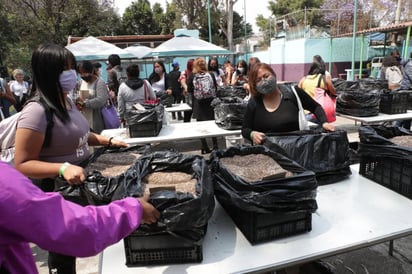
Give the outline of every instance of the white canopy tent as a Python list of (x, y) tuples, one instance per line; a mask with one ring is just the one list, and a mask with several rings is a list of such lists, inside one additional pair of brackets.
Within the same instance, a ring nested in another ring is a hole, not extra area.
[(197, 38), (192, 37), (184, 35), (179, 35), (163, 43), (157, 47), (153, 49), (150, 53), (145, 56), (145, 58), (156, 57), (172, 57), (195, 56), (210, 56), (227, 55), (232, 54), (232, 52), (223, 48)]
[(130, 59), (137, 58), (133, 54), (112, 44), (96, 38), (92, 36), (87, 37), (76, 42), (66, 46), (66, 48), (70, 50), (75, 56), (77, 61), (90, 60), (107, 60), (108, 56), (112, 54), (118, 54), (121, 59)]
[(152, 49), (152, 48), (144, 46), (138, 45), (133, 45), (123, 49), (126, 51), (132, 54), (137, 58), (141, 59), (142, 58), (148, 54), (151, 53)]

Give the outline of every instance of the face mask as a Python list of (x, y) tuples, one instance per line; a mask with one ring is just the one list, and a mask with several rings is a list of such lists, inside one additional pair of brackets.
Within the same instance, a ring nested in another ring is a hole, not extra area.
[(59, 78), (59, 82), (63, 92), (67, 93), (73, 90), (75, 87), (77, 83), (77, 75), (75, 70), (71, 69), (72, 70), (65, 70), (60, 74)]
[(276, 89), (277, 81), (275, 77), (272, 76), (268, 78), (261, 80), (256, 86), (256, 90), (260, 93), (264, 95), (267, 94), (274, 92)]
[(90, 82), (92, 80), (92, 76), (90, 75), (88, 76), (83, 76), (80, 78), (87, 82)]
[(237, 69), (239, 70), (238, 71), (243, 74), (244, 72), (244, 68), (242, 67)]
[(160, 68), (155, 68), (155, 73), (159, 74), (162, 73), (162, 69)]

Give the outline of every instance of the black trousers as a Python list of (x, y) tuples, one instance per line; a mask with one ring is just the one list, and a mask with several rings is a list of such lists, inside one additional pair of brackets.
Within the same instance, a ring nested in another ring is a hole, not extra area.
[(56, 253), (52, 252), (49, 252), (48, 259), (49, 274), (76, 274), (76, 257), (69, 256)]

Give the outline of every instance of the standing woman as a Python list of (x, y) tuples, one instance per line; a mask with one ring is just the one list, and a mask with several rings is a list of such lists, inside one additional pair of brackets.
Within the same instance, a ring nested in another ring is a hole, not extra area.
[(164, 63), (160, 61), (158, 61), (154, 63), (154, 67), (153, 71), (149, 77), (149, 81), (152, 87), (155, 92), (157, 98), (160, 98), (162, 104), (166, 106), (171, 106), (173, 102), (174, 99), (172, 95), (172, 91), (168, 86), (165, 67)]
[(21, 111), (22, 108), (24, 104), (28, 98), (30, 94), (29, 82), (25, 81), (24, 80), (24, 74), (23, 70), (19, 69), (15, 69), (12, 74), (14, 79), (8, 83), (9, 87), (10, 90), (14, 97), (16, 102), (15, 107), (18, 112)]
[(209, 72), (213, 73), (215, 77), (216, 81), (218, 87), (223, 86), (225, 81), (225, 75), (224, 71), (220, 68), (219, 67), (218, 59), (216, 57), (212, 57), (211, 59), (210, 57), (208, 64), (208, 68)]
[(108, 89), (103, 79), (99, 77), (95, 74), (95, 69), (93, 65), (90, 61), (83, 61), (79, 66), (79, 73), (82, 79), (80, 83), (79, 92), (79, 96), (76, 101), (76, 103), (89, 123), (89, 125), (95, 132), (100, 133), (104, 128), (104, 123), (103, 118), (101, 112), (102, 108), (107, 104), (108, 96)]
[(131, 110), (136, 103), (144, 104), (146, 100), (155, 100), (156, 96), (150, 84), (146, 80), (139, 78), (140, 72), (139, 66), (136, 64), (131, 64), (126, 68), (127, 78), (126, 82), (120, 84), (118, 91), (118, 110), (121, 121), (125, 124), (125, 115), (126, 111)]
[[(204, 58), (196, 58), (193, 64), (193, 70), (188, 82), (188, 92), (192, 94), (192, 96), (195, 91), (195, 85), (197, 85), (196, 80), (197, 77), (210, 76), (209, 79), (210, 79), (208, 84), (213, 87), (215, 92), (214, 95), (215, 97), (217, 85), (213, 73), (208, 72)], [(203, 99), (196, 99), (193, 95), (193, 113), (197, 120), (198, 121), (203, 121), (214, 120), (214, 110), (211, 104), (214, 97), (207, 98)], [(208, 146), (207, 142), (205, 138), (201, 138), (201, 153), (204, 154), (210, 153), (211, 151)], [(212, 137), (213, 145), (213, 149), (218, 149), (217, 137)]]
[(231, 85), (236, 86), (244, 86), (242, 85), (248, 82), (248, 75), (247, 77), (248, 72), (248, 68), (247, 64), (245, 60), (239, 60), (236, 66), (236, 68), (232, 76), (231, 83)]
[[(263, 63), (259, 63), (254, 65), (249, 75), (249, 84), (252, 97), (248, 102), (242, 128), (242, 136), (246, 139), (250, 140), (254, 144), (262, 144), (266, 133), (286, 132), (299, 130), (299, 109), (297, 105), (297, 99), (293, 92), (286, 86), (278, 86), (275, 71), (267, 64)], [(334, 126), (328, 123), (322, 106), (314, 100), (302, 89), (295, 87), (297, 93), (304, 109), (309, 110), (317, 116), (323, 129), (330, 131), (334, 131)]]
[[(194, 59), (189, 59), (187, 62), (186, 66), (186, 70), (182, 71), (180, 77), (179, 76), (179, 81), (183, 89), (182, 93), (185, 104), (186, 103), (191, 107), (193, 108), (193, 97), (192, 93), (188, 93), (188, 82), (191, 75), (192, 74)], [(191, 110), (189, 111), (185, 111), (184, 114), (184, 122), (190, 122), (192, 117), (193, 111)]]
[[(75, 58), (71, 52), (65, 48), (55, 44), (44, 44), (35, 50), (32, 56), (31, 64), (33, 76), (33, 90), (48, 107), (51, 111), (53, 124), (50, 131), (48, 144), (45, 144), (47, 123), (45, 108), (38, 102), (29, 102), (23, 109), (18, 119), (15, 140), (15, 153), (14, 164), (17, 170), (29, 178), (41, 180), (44, 191), (51, 191), (54, 187), (54, 178), (58, 176), (63, 178), (71, 185), (82, 184), (85, 180), (85, 170), (78, 165), (90, 156), (90, 146), (127, 147), (127, 143), (90, 132), (88, 122), (78, 110), (68, 95), (70, 91), (74, 89), (77, 83), (77, 75), (75, 69)], [(48, 264), (50, 273), (76, 274), (76, 258), (55, 253), (49, 252)], [(49, 216), (52, 223), (54, 216)]]

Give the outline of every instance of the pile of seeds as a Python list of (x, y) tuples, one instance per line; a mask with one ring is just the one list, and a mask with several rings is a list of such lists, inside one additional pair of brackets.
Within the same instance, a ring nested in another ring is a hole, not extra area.
[(230, 157), (225, 157), (220, 159), (220, 161), (225, 168), (232, 173), (240, 177), (249, 183), (254, 182), (258, 182), (267, 179), (284, 178), (293, 176), (293, 173), (289, 171), (284, 169), (272, 158), (264, 154), (251, 154), (243, 156), (237, 155)]
[(390, 141), (397, 145), (402, 146), (408, 147), (412, 147), (412, 136), (410, 135), (405, 135), (401, 136), (396, 136), (390, 139)]
[(131, 151), (127, 151), (124, 152), (105, 153), (99, 156), (94, 162), (89, 164), (85, 169), (87, 174), (93, 171), (97, 171), (101, 172), (102, 176), (109, 177), (113, 177), (119, 175), (123, 173), (133, 165), (142, 155)]
[(197, 179), (193, 178), (191, 174), (186, 173), (182, 172), (166, 172), (154, 172), (146, 176), (142, 181), (145, 185), (145, 193), (149, 194), (159, 190), (165, 190), (163, 189), (172, 190), (178, 192), (186, 192), (191, 193), (195, 195), (196, 193), (196, 187)]

